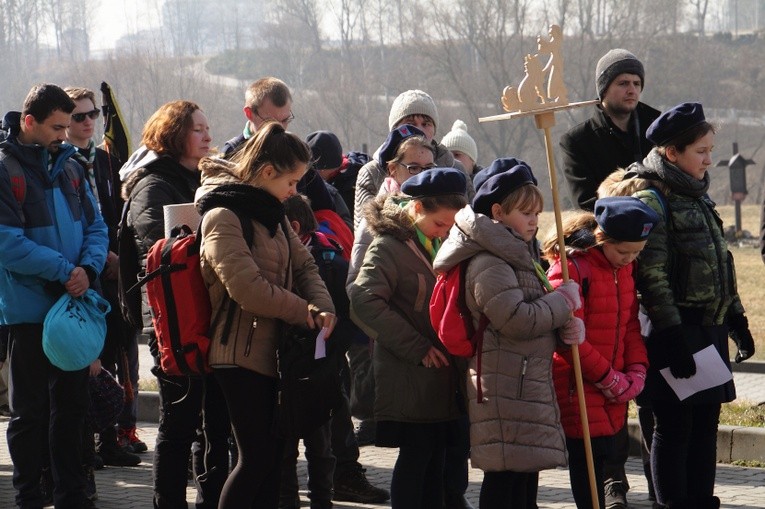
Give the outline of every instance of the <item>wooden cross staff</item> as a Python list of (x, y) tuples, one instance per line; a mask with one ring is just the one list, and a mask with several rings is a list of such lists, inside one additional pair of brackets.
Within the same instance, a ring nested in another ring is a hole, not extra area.
[[(557, 235), (563, 280), (568, 281), (569, 277), (562, 225), (561, 212), (550, 129), (555, 125), (555, 112), (596, 104), (597, 100), (569, 103), (563, 77), (563, 66), (564, 62), (561, 50), (563, 36), (559, 25), (550, 25), (548, 40), (539, 35), (537, 39), (539, 53), (533, 55), (529, 54), (524, 58), (525, 75), (517, 88), (506, 86), (501, 99), (503, 107), (508, 113), (494, 116), (479, 118), (479, 122), (489, 122), (515, 119), (534, 115), (536, 127), (544, 130), (546, 153), (552, 193)], [(594, 509), (600, 509), (595, 476), (589, 428), (578, 345), (574, 344), (572, 348), (577, 393), (582, 426), (592, 503)], [(550, 55), (546, 65), (542, 66), (540, 59), (544, 55)], [(544, 86), (545, 73), (548, 78), (546, 90)]]

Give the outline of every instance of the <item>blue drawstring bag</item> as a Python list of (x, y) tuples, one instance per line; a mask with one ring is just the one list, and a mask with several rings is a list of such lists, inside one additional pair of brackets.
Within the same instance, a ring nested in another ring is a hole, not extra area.
[(103, 347), (106, 331), (106, 315), (110, 310), (110, 304), (93, 289), (89, 289), (82, 296), (75, 298), (67, 293), (61, 296), (48, 312), (44, 321), (42, 342), (44, 353), (53, 365), (65, 371), (74, 371), (86, 368), (98, 357)]

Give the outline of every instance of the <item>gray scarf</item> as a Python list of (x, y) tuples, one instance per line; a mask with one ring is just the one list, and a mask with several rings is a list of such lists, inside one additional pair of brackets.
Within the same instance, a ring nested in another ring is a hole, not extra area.
[(708, 191), (710, 184), (709, 172), (705, 173), (703, 179), (699, 180), (689, 175), (681, 170), (675, 165), (664, 158), (659, 153), (655, 147), (643, 161), (643, 166), (635, 165), (634, 171), (642, 178), (660, 180), (670, 188), (673, 193), (684, 195), (694, 198), (699, 198), (705, 195)]

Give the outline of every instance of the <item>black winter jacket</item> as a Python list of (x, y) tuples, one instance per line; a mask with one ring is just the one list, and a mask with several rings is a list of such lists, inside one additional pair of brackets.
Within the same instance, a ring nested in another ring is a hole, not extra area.
[(573, 127), (562, 136), (560, 143), (563, 154), (563, 170), (574, 205), (586, 210), (592, 210), (596, 199), (596, 191), (601, 182), (612, 172), (618, 168), (625, 168), (635, 162), (641, 162), (654, 146), (644, 136), (649, 125), (660, 115), (659, 111), (643, 103), (639, 103), (636, 109), (637, 117), (633, 116), (631, 120), (631, 128), (640, 132), (639, 143), (635, 143), (634, 130), (631, 138), (633, 147), (624, 142), (626, 135), (619, 135), (599, 106), (591, 118)]

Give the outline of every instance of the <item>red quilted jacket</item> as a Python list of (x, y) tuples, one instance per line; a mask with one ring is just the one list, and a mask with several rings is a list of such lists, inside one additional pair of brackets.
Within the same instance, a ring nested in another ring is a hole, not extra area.
[[(608, 371), (610, 367), (623, 372), (628, 365), (635, 364), (648, 365), (647, 353), (640, 332), (638, 317), (638, 302), (633, 276), (636, 263), (617, 269), (613, 268), (598, 246), (584, 251), (575, 252), (572, 256), (577, 258), (577, 264), (568, 259), (569, 278), (579, 282), (582, 290), (587, 286), (586, 294), (583, 298), (583, 307), (575, 313), (585, 321), (586, 339), (579, 348), (590, 431), (592, 437), (613, 435), (625, 425), (627, 403), (609, 403), (594, 383), (600, 380)], [(553, 374), (557, 397), (561, 412), (561, 419), (566, 435), (572, 438), (582, 438), (583, 436), (570, 348), (560, 343), (553, 361)], [(555, 288), (562, 283), (561, 267), (559, 259), (548, 269), (548, 277)], [(581, 279), (589, 279), (584, 286)]]

